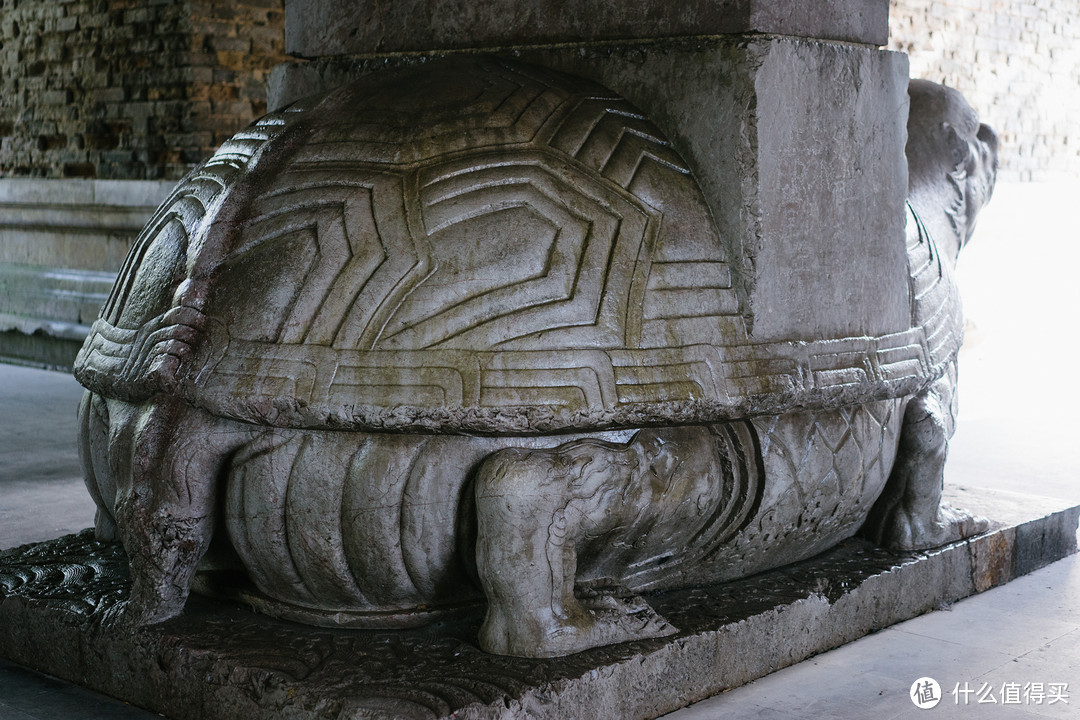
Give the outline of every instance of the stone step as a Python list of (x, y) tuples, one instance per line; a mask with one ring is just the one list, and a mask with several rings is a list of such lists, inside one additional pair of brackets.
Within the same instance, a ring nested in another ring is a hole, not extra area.
[(131, 243), (172, 187), (172, 182), (147, 181), (20, 179), (0, 179), (0, 361), (68, 369), (106, 297)]
[(72, 339), (84, 338), (106, 299), (115, 280), (115, 273), (0, 262), (0, 326), (4, 329), (15, 329), (28, 333), (43, 331), (50, 335)]
[(563, 658), (533, 659), (488, 655), (476, 646), (479, 613), (413, 630), (379, 631), (325, 629), (272, 619), (236, 605), (193, 596), (181, 617), (141, 629), (102, 622), (131, 591), (126, 558), (120, 545), (96, 543), (91, 530), (0, 554), (0, 656), (125, 700), (177, 720), (230, 720), (237, 717), (291, 720), (335, 720), (339, 718), (548, 719), (645, 720), (742, 684), (821, 652), (1019, 577), (1075, 552), (1079, 507), (1064, 501), (1002, 491), (945, 486), (946, 502), (993, 519), (992, 531), (933, 551), (898, 556), (861, 540), (850, 540), (812, 559), (730, 583), (651, 594), (648, 602), (680, 630), (673, 636), (597, 648)]

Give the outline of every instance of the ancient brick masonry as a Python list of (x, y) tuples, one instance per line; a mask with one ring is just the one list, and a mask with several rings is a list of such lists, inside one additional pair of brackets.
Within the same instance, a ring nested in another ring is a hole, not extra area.
[(193, 0), (0, 0), (0, 177), (69, 177), (125, 179), (177, 179), (235, 132), (266, 112), (265, 79), (271, 67), (284, 60), (283, 0), (238, 0), (225, 3)]
[[(0, 177), (89, 177), (123, 179), (175, 179), (211, 153), (222, 141), (265, 111), (265, 80), (271, 67), (284, 61), (283, 0), (0, 0)], [(1080, 175), (1080, 140), (1069, 136), (1071, 119), (1080, 111), (1072, 92), (1080, 78), (1080, 15), (1073, 0), (934, 0), (892, 0), (890, 8), (890, 48), (910, 53), (912, 77), (926, 77), (959, 88), (1001, 133), (1001, 178), (1021, 180)]]
[(910, 54), (911, 76), (942, 82), (960, 90), (998, 132), (1001, 142), (999, 179), (1009, 180), (1046, 180), (1064, 177), (1080, 177), (1080, 141), (1075, 120), (1080, 114), (1080, 11), (1075, 0), (945, 0), (892, 0), (890, 8), (890, 48)]

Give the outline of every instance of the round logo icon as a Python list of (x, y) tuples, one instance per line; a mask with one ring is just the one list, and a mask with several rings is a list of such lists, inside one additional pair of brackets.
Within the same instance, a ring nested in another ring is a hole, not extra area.
[(941, 688), (938, 682), (932, 678), (928, 677), (921, 677), (915, 681), (911, 686), (910, 693), (910, 697), (915, 706), (921, 709), (931, 709), (938, 705), (941, 699)]

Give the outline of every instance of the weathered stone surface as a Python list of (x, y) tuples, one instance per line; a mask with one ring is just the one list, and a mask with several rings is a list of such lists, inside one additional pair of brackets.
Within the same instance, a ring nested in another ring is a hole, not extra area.
[[(710, 176), (739, 199), (718, 224), (694, 173), (659, 128), (623, 97), (586, 79), (496, 58), (469, 55), (372, 76), (262, 118), (185, 179), (145, 227), (80, 356), (76, 375), (89, 390), (80, 411), (86, 484), (97, 501), (99, 538), (121, 537), (132, 561), (133, 595), (117, 612), (134, 624), (158, 623), (181, 612), (203, 554), (246, 577), (195, 586), (247, 599), (269, 613), (306, 622), (384, 627), (419, 624), (485, 596), (489, 608), (479, 641), (490, 652), (542, 658), (676, 631), (634, 593), (728, 580), (809, 557), (859, 531), (905, 551), (938, 546), (978, 532), (986, 523), (939, 505), (945, 448), (951, 434), (961, 316), (951, 268), (967, 227), (936, 219), (977, 213), (992, 187), (994, 144), (960, 97), (914, 86), (910, 155), (925, 172), (914, 174), (905, 236), (890, 234), (902, 128), (861, 106), (894, 89), (887, 73), (878, 84), (852, 80), (843, 71), (890, 55), (835, 55), (835, 48), (789, 41), (688, 48), (650, 58), (715, 61), (739, 78), (724, 96), (742, 130), (723, 136), (738, 162)], [(785, 123), (766, 88), (784, 83), (779, 66), (806, 68), (810, 86), (852, 85), (851, 94), (797, 94), (795, 120)], [(850, 167), (878, 161), (886, 194)], [(819, 126), (835, 126), (854, 134), (822, 145)], [(765, 114), (742, 116), (744, 100)]]
[[(510, 55), (594, 80), (625, 98), (657, 127), (693, 172), (731, 257), (730, 272), (751, 336), (756, 342), (785, 341), (810, 335), (828, 337), (875, 336), (903, 331), (910, 320), (902, 310), (909, 289), (904, 254), (905, 202), (908, 190), (904, 156), (907, 62), (901, 53), (789, 38), (758, 37), (746, 39), (668, 40), (629, 45), (519, 51)], [(385, 67), (419, 65), (417, 58), (366, 61), (343, 60), (277, 67), (270, 81), (269, 106), (280, 108), (312, 92), (325, 91)]]
[(750, 680), (881, 628), (1002, 583), (1076, 551), (1077, 507), (1046, 498), (949, 487), (945, 499), (996, 519), (994, 531), (929, 553), (897, 556), (862, 541), (850, 541), (812, 560), (732, 583), (648, 595), (649, 602), (681, 629), (673, 636), (595, 649), (555, 661), (491, 656), (475, 647), (480, 614), (411, 631), (349, 631), (306, 628), (261, 616), (228, 604), (195, 599), (183, 617), (139, 631), (100, 627), (100, 621), (128, 590), (125, 558), (117, 545), (96, 543), (87, 533), (0, 554), (0, 655), (181, 720), (375, 718), (650, 718)]
[(579, 44), (652, 38), (747, 33), (787, 35), (881, 45), (888, 40), (888, 0), (857, 0), (812, 4), (788, 0), (692, 0), (675, 4), (659, 0), (635, 0), (631, 2), (610, 2), (606, 0), (573, 0), (569, 2), (492, 0), (481, 3), (458, 0), (433, 5), (417, 0), (381, 3), (370, 0), (339, 1), (333, 0), (286, 0), (286, 45), (289, 53), (306, 57), (337, 55), (383, 55), (391, 53), (533, 45)]

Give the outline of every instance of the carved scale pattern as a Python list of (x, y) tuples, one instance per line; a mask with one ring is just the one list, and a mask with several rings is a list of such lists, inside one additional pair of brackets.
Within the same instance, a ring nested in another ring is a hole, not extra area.
[(902, 400), (886, 400), (832, 410), (809, 411), (768, 418), (757, 418), (752, 421), (760, 437), (765, 472), (771, 483), (789, 489), (787, 497), (773, 504), (771, 510), (755, 520), (758, 532), (772, 531), (788, 537), (774, 537), (770, 547), (781, 546), (786, 542), (804, 544), (811, 538), (814, 546), (805, 550), (807, 555), (818, 552), (850, 536), (858, 530), (886, 482), (893, 463), (903, 415)]
[(947, 363), (954, 355), (963, 333), (963, 320), (958, 288), (952, 277), (950, 263), (942, 261), (938, 248), (924, 225), (915, 214), (909, 204), (907, 243), (910, 277), (910, 290), (912, 298), (912, 325), (925, 328), (927, 352), (933, 363)]
[(77, 534), (65, 536), (51, 542), (19, 547), (0, 553), (0, 597), (16, 595), (34, 598), (62, 611), (81, 616), (95, 616), (111, 607), (127, 595), (130, 585), (126, 556), (119, 544), (107, 545), (95, 542), (93, 530), (85, 530)]
[(76, 365), (79, 381), (101, 394), (138, 402), (163, 387), (214, 413), (240, 420), (288, 427), (507, 432), (568, 430), (672, 422), (708, 422), (783, 411), (794, 405), (832, 407), (914, 393), (941, 374), (958, 341), (953, 327), (920, 310), (911, 330), (887, 336), (754, 344), (747, 340), (729, 262), (703, 197), (684, 162), (651, 123), (624, 100), (586, 81), (488, 59), (466, 59), (403, 75), (379, 75), (259, 122), (186, 179), (145, 230)]

